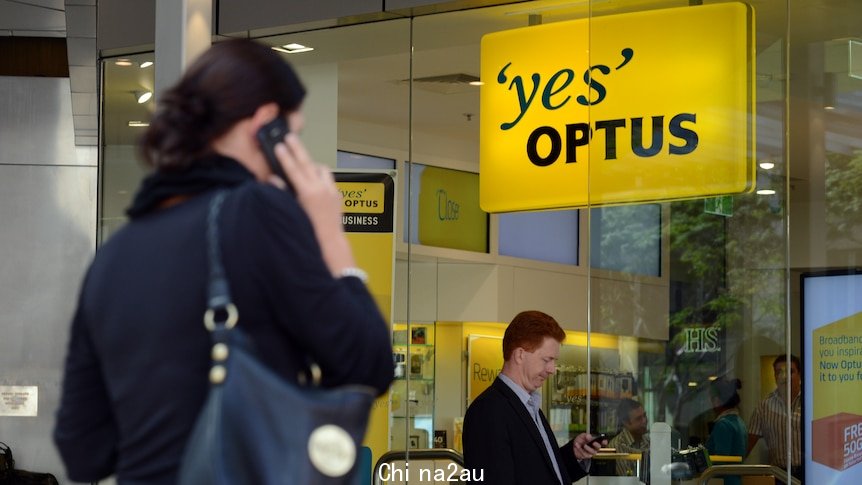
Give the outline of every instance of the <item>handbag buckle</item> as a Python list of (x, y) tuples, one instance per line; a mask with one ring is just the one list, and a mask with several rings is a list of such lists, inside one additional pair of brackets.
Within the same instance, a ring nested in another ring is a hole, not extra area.
[[(208, 308), (204, 316), (204, 326), (211, 332), (215, 330), (217, 326), (222, 325), (227, 329), (232, 329), (236, 324), (238, 320), (238, 310), (233, 303), (228, 303), (219, 308)], [(221, 317), (223, 314), (224, 318), (221, 322), (216, 322), (217, 312)]]

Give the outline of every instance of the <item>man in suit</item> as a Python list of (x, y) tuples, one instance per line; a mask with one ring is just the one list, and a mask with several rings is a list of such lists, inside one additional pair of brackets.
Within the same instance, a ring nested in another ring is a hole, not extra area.
[(477, 397), (469, 407), (466, 413), (462, 438), (465, 468), (472, 471), (473, 477), (483, 473), (483, 481), (496, 485), (569, 485), (587, 474), (590, 460), (606, 442), (588, 444), (593, 437), (587, 433), (581, 434), (561, 447), (557, 447), (553, 433), (541, 410), (541, 396), (539, 390), (546, 379), (555, 372), (556, 363), (565, 334), (555, 319), (539, 311), (526, 311), (518, 314), (506, 329), (503, 340), (504, 365), (502, 370), (490, 387)]

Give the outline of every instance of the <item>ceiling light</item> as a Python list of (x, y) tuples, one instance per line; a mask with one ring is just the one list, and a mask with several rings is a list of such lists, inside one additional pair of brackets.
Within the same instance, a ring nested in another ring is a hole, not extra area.
[(280, 47), (276, 46), (272, 47), (272, 49), (282, 53), (292, 54), (312, 51), (315, 48), (305, 46), (301, 44), (295, 43), (289, 43), (291, 44), (286, 44)]
[(128, 124), (129, 127), (145, 127), (149, 126), (149, 122), (139, 121), (129, 121)]
[(767, 170), (774, 168), (775, 164), (772, 162), (761, 162), (759, 165), (762, 169)]
[(775, 190), (769, 189), (760, 189), (762, 190), (758, 190), (755, 192), (759, 195), (773, 195), (776, 193)]
[(713, 381), (717, 380), (717, 376), (709, 376), (708, 379), (709, 381)]
[(697, 387), (699, 383), (691, 381), (693, 382), (689, 382), (688, 385), (690, 387)]
[(131, 66), (133, 63), (128, 59), (123, 58), (115, 61), (115, 65), (124, 67)]
[(152, 98), (153, 94), (151, 91), (135, 91), (133, 93), (138, 104), (142, 104), (147, 102)]
[(481, 81), (472, 81), (467, 84), (474, 86), (482, 86), (484, 83)]
[(153, 65), (154, 64), (153, 62), (148, 60), (149, 61), (145, 61), (141, 62), (139, 66), (141, 69), (149, 67)]

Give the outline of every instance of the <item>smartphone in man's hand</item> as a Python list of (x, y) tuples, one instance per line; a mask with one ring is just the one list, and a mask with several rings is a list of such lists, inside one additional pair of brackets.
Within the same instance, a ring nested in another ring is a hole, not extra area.
[(592, 446), (596, 443), (599, 443), (601, 445), (604, 441), (608, 440), (608, 435), (607, 435), (603, 433), (600, 433), (592, 436), (595, 436), (588, 442), (586, 446)]

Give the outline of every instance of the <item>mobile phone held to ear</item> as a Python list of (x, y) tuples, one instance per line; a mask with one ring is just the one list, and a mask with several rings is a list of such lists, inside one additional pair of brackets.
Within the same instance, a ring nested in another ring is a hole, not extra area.
[(608, 435), (603, 433), (599, 433), (598, 435), (594, 435), (594, 438), (587, 443), (587, 446), (591, 446), (596, 443), (600, 444), (604, 441), (608, 439)]
[(287, 185), (290, 191), (294, 191), (284, 171), (282, 166), (275, 153), (275, 146), (279, 143), (283, 143), (289, 129), (285, 116), (279, 115), (272, 120), (261, 127), (257, 133), (257, 138), (260, 144), (260, 147), (273, 173), (282, 179)]

